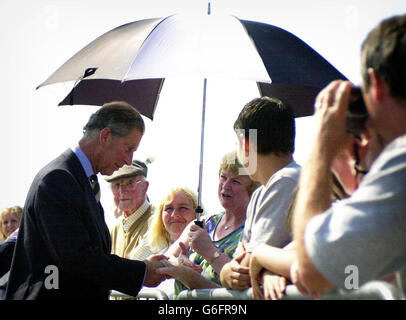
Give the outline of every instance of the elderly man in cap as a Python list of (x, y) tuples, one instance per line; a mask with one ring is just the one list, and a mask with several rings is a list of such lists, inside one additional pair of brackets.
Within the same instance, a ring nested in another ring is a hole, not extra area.
[(148, 225), (148, 221), (153, 211), (153, 209), (149, 202), (146, 194), (148, 189), (149, 183), (146, 179), (148, 170), (146, 164), (138, 160), (134, 160), (131, 165), (126, 165), (113, 173), (112, 175), (105, 178), (106, 181), (111, 183), (111, 188), (117, 207), (122, 213), (115, 225), (111, 230), (112, 248), (112, 253), (125, 258), (130, 258), (130, 253), (140, 242), (147, 230)]

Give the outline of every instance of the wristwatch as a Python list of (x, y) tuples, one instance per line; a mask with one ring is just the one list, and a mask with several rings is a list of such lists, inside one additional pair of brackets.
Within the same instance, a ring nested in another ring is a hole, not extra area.
[(221, 252), (218, 250), (216, 250), (212, 258), (208, 261), (210, 265), (211, 264), (221, 255)]

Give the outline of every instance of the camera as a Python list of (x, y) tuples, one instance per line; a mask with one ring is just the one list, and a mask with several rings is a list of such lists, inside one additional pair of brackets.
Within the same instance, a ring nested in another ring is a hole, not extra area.
[(359, 136), (361, 132), (365, 130), (367, 121), (369, 116), (366, 107), (365, 103), (363, 99), (362, 94), (360, 87), (353, 87), (351, 88), (351, 92), (348, 112), (346, 116), (346, 129), (347, 133), (350, 133)]

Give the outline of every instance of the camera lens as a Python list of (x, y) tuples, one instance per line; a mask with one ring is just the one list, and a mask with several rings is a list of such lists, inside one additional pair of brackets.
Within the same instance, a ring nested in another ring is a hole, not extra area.
[(349, 109), (346, 118), (346, 124), (347, 132), (357, 135), (360, 135), (361, 132), (365, 130), (365, 126), (368, 119), (368, 114), (362, 95), (361, 89), (358, 87), (351, 87), (351, 94), (350, 98)]

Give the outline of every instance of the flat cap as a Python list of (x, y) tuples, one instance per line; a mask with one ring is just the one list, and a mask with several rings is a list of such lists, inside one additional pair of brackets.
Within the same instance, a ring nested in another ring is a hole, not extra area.
[(137, 160), (133, 160), (131, 165), (125, 165), (119, 169), (115, 171), (112, 175), (105, 177), (106, 181), (111, 183), (117, 180), (134, 177), (140, 175), (144, 175), (142, 176), (147, 177), (147, 174), (148, 170), (147, 166), (144, 162)]

